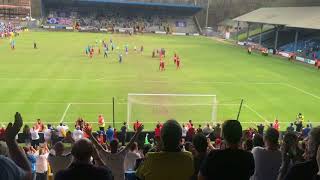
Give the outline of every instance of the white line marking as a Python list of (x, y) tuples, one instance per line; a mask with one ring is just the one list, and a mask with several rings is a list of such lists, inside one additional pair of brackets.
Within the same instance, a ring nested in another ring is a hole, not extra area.
[(287, 86), (297, 90), (303, 93), (311, 96), (315, 98), (320, 100), (320, 96), (318, 96), (309, 92), (306, 91), (297, 87), (287, 83), (284, 84), (287, 85)]
[(60, 123), (63, 122), (64, 119), (67, 113), (67, 112), (69, 109), (71, 105), (71, 103), (69, 103), (66, 108), (61, 118)]
[(245, 108), (246, 107), (253, 112), (259, 117), (263, 120), (268, 123), (271, 123), (267, 120), (265, 119), (267, 118), (265, 118), (259, 113), (248, 105), (249, 104), (244, 104)]

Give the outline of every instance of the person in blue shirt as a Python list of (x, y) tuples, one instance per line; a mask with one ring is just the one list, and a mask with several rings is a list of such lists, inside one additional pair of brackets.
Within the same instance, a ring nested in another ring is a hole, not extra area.
[(302, 137), (304, 138), (308, 137), (309, 133), (311, 130), (310, 126), (308, 123), (306, 126), (302, 131)]
[(111, 142), (113, 140), (114, 132), (113, 128), (109, 125), (109, 126), (106, 132), (107, 142)]
[(31, 149), (33, 147), (23, 147), (23, 149), (25, 153), (29, 163), (31, 167), (32, 173), (32, 178), (35, 179), (36, 173), (36, 158)]

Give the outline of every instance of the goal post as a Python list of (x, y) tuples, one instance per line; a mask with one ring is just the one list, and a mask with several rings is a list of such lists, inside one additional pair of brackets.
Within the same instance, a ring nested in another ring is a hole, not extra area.
[(185, 122), (191, 119), (197, 121), (209, 122), (210, 121), (214, 123), (217, 122), (217, 99), (216, 95), (204, 94), (154, 94), (132, 93), (128, 93), (127, 112), (127, 123), (129, 123), (136, 120), (140, 120), (144, 123), (154, 123), (168, 119), (176, 119), (181, 122)]

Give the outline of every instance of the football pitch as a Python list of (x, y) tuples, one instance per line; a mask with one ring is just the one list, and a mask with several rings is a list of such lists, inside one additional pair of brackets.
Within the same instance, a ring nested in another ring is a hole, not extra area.
[[(96, 124), (98, 115), (103, 113), (108, 125), (112, 122), (113, 106), (112, 102), (113, 96), (115, 101), (114, 111), (116, 128), (120, 127), (127, 118), (128, 93), (155, 94), (195, 94), (216, 95), (217, 101), (217, 122), (222, 122), (227, 119), (236, 119), (241, 99), (245, 99), (239, 119), (245, 127), (252, 126), (256, 124), (273, 122), (275, 118), (279, 119), (283, 130), (296, 116), (300, 111), (305, 116), (305, 120), (317, 125), (320, 121), (320, 72), (311, 66), (299, 63), (292, 63), (277, 57), (265, 57), (255, 53), (248, 55), (246, 50), (228, 43), (220, 42), (204, 37), (194, 37), (155, 35), (130, 35), (68, 32), (24, 32), (15, 38), (16, 50), (10, 50), (9, 39), (0, 39), (0, 123), (5, 124), (13, 118), (15, 112), (21, 112), (26, 123), (33, 124), (38, 117), (46, 123), (57, 124), (63, 122), (73, 127), (75, 120), (79, 117), (83, 117), (86, 121)], [(157, 121), (164, 121), (169, 118), (174, 118), (181, 122), (187, 122), (190, 118), (194, 121), (196, 126), (212, 121), (211, 117), (212, 109), (210, 98), (181, 99), (177, 100), (177, 104), (166, 106), (164, 102), (169, 102), (168, 97), (157, 97), (152, 99), (141, 98), (136, 100), (136, 104), (131, 104), (130, 115), (130, 123), (137, 119), (141, 120), (149, 130), (153, 129)], [(118, 48), (110, 53), (108, 58), (103, 58), (103, 47), (99, 56), (95, 50), (95, 56), (91, 59), (85, 55), (85, 48), (89, 45), (101, 45), (100, 40), (105, 40), (109, 42), (110, 36)], [(151, 58), (152, 50), (166, 48), (166, 71), (159, 72), (159, 58)], [(181, 70), (176, 70), (173, 60), (174, 51), (180, 56), (182, 65)], [(123, 55), (123, 64), (118, 64), (118, 55), (121, 51)], [(144, 53), (134, 52), (134, 45), (139, 51), (142, 44), (144, 48)], [(127, 43), (129, 47), (129, 55), (125, 54), (124, 48)], [(33, 41), (37, 42), (38, 49), (33, 49)]]

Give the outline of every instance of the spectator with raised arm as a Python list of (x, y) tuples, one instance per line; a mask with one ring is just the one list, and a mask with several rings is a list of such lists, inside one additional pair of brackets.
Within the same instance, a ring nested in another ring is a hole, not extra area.
[(50, 165), (53, 175), (55, 178), (55, 174), (61, 170), (68, 168), (69, 166), (72, 162), (72, 157), (71, 153), (64, 154), (65, 152), (64, 144), (61, 142), (57, 142), (51, 150), (48, 157), (48, 161)]
[(11, 159), (8, 158), (1, 155), (0, 156), (0, 178), (6, 180), (31, 180), (32, 178), (32, 173), (30, 165), (25, 155), (21, 149), (19, 147), (15, 139), (21, 128), (23, 123), (22, 117), (21, 117), (20, 113), (16, 113), (15, 116), (15, 120), (13, 124), (9, 123), (6, 129), (5, 136), (5, 140), (9, 150), (10, 157)]
[(127, 145), (126, 147), (121, 150), (119, 150), (118, 145), (119, 147), (119, 142), (117, 139), (113, 139), (110, 143), (110, 151), (109, 151), (100, 145), (97, 140), (92, 134), (91, 130), (89, 129), (85, 129), (86, 133), (90, 134), (90, 138), (92, 141), (94, 145), (98, 150), (99, 154), (101, 157), (103, 161), (111, 170), (113, 172), (114, 180), (123, 180), (125, 176), (124, 171), (125, 173), (124, 164), (125, 158), (129, 150), (132, 145), (137, 139), (139, 135), (142, 131), (144, 126), (140, 125), (142, 126), (136, 127), (138, 128), (135, 134)]
[(168, 120), (163, 126), (161, 132), (161, 136), (162, 152), (148, 153), (147, 154), (144, 161), (137, 170), (136, 175), (139, 178), (143, 180), (189, 180), (192, 176), (194, 172), (193, 159), (191, 152), (181, 151), (180, 144), (181, 137), (182, 133), (182, 129), (180, 125), (177, 121), (173, 120)]
[[(104, 163), (90, 140), (86, 139), (81, 139), (76, 142), (73, 146), (71, 152), (73, 156), (74, 160), (73, 162), (67, 169), (57, 172), (55, 176), (55, 180), (101, 180), (112, 180), (112, 174), (111, 172)], [(95, 163), (95, 165), (93, 165), (91, 161), (91, 157), (92, 157)]]

